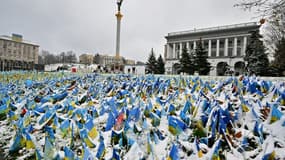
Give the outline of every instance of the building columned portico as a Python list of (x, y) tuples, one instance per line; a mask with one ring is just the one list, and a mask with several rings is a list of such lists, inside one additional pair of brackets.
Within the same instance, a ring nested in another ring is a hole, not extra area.
[(182, 54), (182, 48), (186, 47), (189, 53), (194, 53), (197, 44), (201, 39), (202, 45), (208, 53), (208, 60), (211, 64), (212, 68), (209, 75), (223, 75), (226, 73), (232, 72), (235, 74), (243, 74), (245, 65), (243, 59), (250, 34), (250, 32), (255, 30), (259, 30), (259, 25), (254, 22), (249, 22), (251, 23), (246, 23), (230, 25), (208, 28), (177, 32), (168, 33), (166, 37), (167, 43), (165, 46), (165, 51), (164, 58), (165, 56), (166, 65), (165, 63), (166, 74), (177, 74), (177, 67), (179, 63), (179, 59)]

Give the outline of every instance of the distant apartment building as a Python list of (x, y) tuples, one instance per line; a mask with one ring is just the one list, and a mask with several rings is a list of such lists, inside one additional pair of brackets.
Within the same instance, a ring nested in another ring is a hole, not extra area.
[(94, 61), (96, 65), (97, 64), (101, 66), (111, 66), (115, 64), (116, 63), (123, 64), (124, 59), (122, 58), (124, 57), (119, 57), (119, 59), (116, 58), (116, 56), (104, 55), (100, 54), (96, 54), (94, 57)]
[(39, 64), (38, 63), (39, 45), (28, 41), (24, 40), (22, 35), (14, 34), (11, 35), (13, 36), (0, 36), (0, 71), (17, 70), (30, 70), (34, 69), (35, 64)]
[(79, 56), (79, 62), (82, 64), (93, 64), (93, 62), (94, 56), (91, 54), (83, 54)]

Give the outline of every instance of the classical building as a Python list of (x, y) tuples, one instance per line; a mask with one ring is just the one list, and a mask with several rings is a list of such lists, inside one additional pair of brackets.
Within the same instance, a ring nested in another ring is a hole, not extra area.
[(94, 57), (92, 54), (81, 54), (79, 57), (79, 62), (82, 64), (93, 64), (93, 63), (94, 59), (93, 61)]
[(13, 36), (0, 36), (0, 71), (15, 70), (30, 70), (34, 69), (35, 64), (38, 64), (39, 45), (25, 40), (24, 41), (22, 35), (14, 34), (11, 35)]
[(182, 49), (185, 46), (190, 53), (194, 53), (197, 44), (200, 40), (203, 46), (208, 54), (208, 60), (211, 64), (212, 68), (209, 75), (224, 75), (225, 73), (229, 73), (240, 74), (244, 72), (244, 68), (245, 64), (243, 59), (250, 34), (250, 31), (259, 30), (259, 25), (254, 22), (249, 22), (251, 23), (246, 23), (230, 25), (208, 28), (168, 33), (166, 37), (167, 43), (165, 46), (165, 55), (164, 55), (166, 63), (165, 66), (166, 70), (166, 74), (177, 74), (179, 59), (181, 57)]

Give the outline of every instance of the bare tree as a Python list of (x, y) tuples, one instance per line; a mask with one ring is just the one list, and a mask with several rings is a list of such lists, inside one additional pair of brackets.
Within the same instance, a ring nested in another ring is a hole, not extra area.
[(265, 23), (264, 24), (264, 42), (266, 43), (270, 50), (274, 50), (276, 45), (285, 35), (285, 1), (283, 0), (239, 0), (239, 3), (233, 6), (239, 7), (245, 10), (250, 10), (254, 9), (256, 13), (257, 17), (261, 18), (261, 24)]
[(77, 58), (75, 53), (72, 51), (67, 51), (66, 54), (66, 62), (71, 63), (76, 63), (77, 62)]

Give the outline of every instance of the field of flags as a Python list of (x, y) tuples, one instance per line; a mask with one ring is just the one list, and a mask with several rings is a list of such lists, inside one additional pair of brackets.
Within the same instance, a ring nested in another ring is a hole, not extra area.
[(177, 76), (171, 77), (155, 75), (138, 76), (126, 75), (108, 75), (59, 73), (5, 72), (0, 74), (0, 159), (46, 159), (87, 160), (98, 159), (117, 160), (124, 159), (135, 160), (152, 159), (156, 160), (207, 159), (219, 160), (228, 159), (259, 159), (268, 160), (285, 158), (285, 81), (270, 81), (255, 77), (242, 76), (238, 77), (229, 77), (219, 80), (203, 79), (199, 77), (187, 76)]

